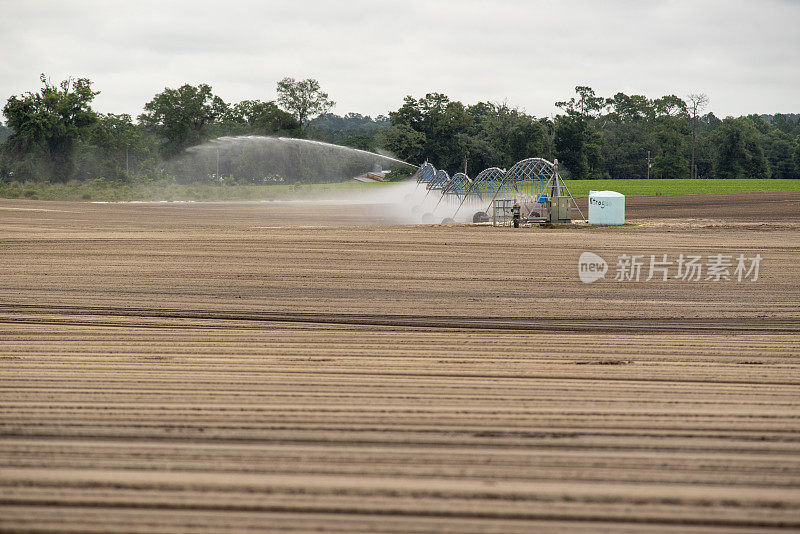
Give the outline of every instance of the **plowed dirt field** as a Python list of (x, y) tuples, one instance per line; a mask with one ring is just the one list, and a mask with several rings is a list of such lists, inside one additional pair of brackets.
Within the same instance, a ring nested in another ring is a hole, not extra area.
[[(0, 200), (0, 532), (228, 532), (261, 531), (390, 532), (727, 532), (799, 530), (800, 520), (800, 193), (628, 198), (629, 227), (511, 228), (468, 226), (398, 226), (380, 205), (327, 205), (322, 203), (102, 204)], [(664, 258), (674, 262), (681, 255), (762, 257), (758, 277), (713, 281), (663, 280), (660, 271), (647, 281), (650, 256)], [(585, 250), (598, 254), (610, 264), (606, 278), (587, 285), (578, 280), (578, 258)], [(621, 254), (643, 256), (640, 281), (615, 281), (615, 266)]]

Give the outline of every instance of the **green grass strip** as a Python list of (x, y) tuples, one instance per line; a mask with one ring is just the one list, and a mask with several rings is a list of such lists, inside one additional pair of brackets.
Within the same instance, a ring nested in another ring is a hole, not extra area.
[(590, 190), (610, 190), (619, 192), (627, 196), (648, 196), (725, 193), (778, 192), (787, 192), (800, 191), (800, 180), (796, 179), (654, 179), (612, 180), (570, 180), (566, 182), (573, 196), (580, 197), (587, 197)]

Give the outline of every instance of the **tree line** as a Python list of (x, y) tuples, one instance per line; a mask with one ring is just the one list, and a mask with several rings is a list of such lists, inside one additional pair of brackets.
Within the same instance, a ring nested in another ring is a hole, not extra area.
[(508, 167), (518, 160), (531, 156), (558, 159), (563, 172), (572, 179), (696, 178), (800, 178), (800, 126), (797, 114), (753, 115), (720, 119), (710, 112), (701, 114), (708, 97), (704, 95), (689, 95), (688, 102), (674, 95), (653, 99), (640, 95), (616, 94), (612, 97), (598, 97), (590, 87), (578, 86), (570, 100), (555, 103), (562, 111), (554, 117), (536, 118), (506, 104), (483, 102), (467, 106), (440, 93), (431, 93), (419, 99), (408, 96), (399, 110), (389, 113), (391, 127), (381, 132), (380, 137), (383, 146), (410, 161), (428, 161), (451, 172), (468, 169), (470, 176), (489, 166)]
[(124, 181), (164, 177), (164, 164), (190, 147), (213, 138), (238, 135), (257, 135), (305, 137), (310, 117), (326, 113), (334, 104), (314, 80), (283, 79), (278, 84), (278, 101), (245, 100), (237, 103), (226, 103), (208, 84), (190, 85), (165, 89), (144, 105), (144, 112), (134, 120), (129, 114), (98, 113), (90, 106), (98, 93), (89, 79), (67, 79), (55, 85), (43, 74), (41, 90), (9, 98), (3, 108), (6, 124), (0, 131), (4, 138), (0, 147), (0, 179), (51, 181), (85, 180), (99, 177)]
[[(555, 103), (561, 111), (553, 117), (537, 118), (505, 103), (480, 102), (469, 106), (434, 92), (418, 100), (408, 95), (399, 109), (375, 118), (354, 113), (338, 116), (329, 112), (335, 104), (314, 79), (300, 80), (285, 78), (277, 83), (277, 100), (247, 100), (228, 104), (206, 84), (166, 88), (144, 104), (144, 111), (135, 119), (128, 114), (98, 113), (91, 106), (98, 93), (88, 78), (70, 79), (54, 84), (42, 74), (40, 91), (10, 97), (2, 109), (7, 123), (0, 125), (0, 180), (62, 181), (102, 178), (122, 181), (169, 179), (169, 162), (192, 146), (220, 136), (259, 135), (315, 139), (371, 151), (386, 150), (411, 163), (429, 162), (452, 173), (466, 169), (471, 176), (489, 166), (506, 167), (530, 155), (559, 160), (563, 173), (572, 178), (793, 178), (800, 178), (800, 126), (797, 115), (749, 116), (720, 119), (710, 112), (704, 114), (706, 95), (689, 95), (686, 101), (672, 94), (655, 99), (618, 93), (612, 97), (598, 97), (590, 87), (579, 86), (571, 99)], [(200, 175), (198, 181), (212, 179)]]

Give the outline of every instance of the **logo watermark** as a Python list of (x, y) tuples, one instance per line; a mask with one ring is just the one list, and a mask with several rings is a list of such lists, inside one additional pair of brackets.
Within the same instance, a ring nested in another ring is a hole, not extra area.
[(578, 273), (581, 281), (588, 284), (603, 278), (608, 270), (608, 264), (602, 257), (592, 252), (582, 252), (579, 258), (578, 267)]
[[(680, 253), (677, 257), (670, 257), (666, 254), (657, 255), (635, 254), (621, 254), (616, 258), (614, 282), (665, 281), (675, 281), (696, 282), (700, 281), (721, 282), (735, 281), (740, 283), (744, 281), (754, 282), (758, 280), (760, 266), (763, 259), (760, 254), (750, 257), (743, 254), (733, 255), (720, 254), (700, 255)], [(578, 274), (581, 281), (588, 284), (604, 278), (609, 268), (607, 262), (599, 255), (588, 251), (581, 254), (578, 261)]]

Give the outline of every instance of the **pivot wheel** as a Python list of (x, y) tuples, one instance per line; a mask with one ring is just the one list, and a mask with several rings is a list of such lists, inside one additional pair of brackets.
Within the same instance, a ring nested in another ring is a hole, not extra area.
[(474, 213), (473, 219), (473, 223), (480, 223), (489, 222), (489, 217), (487, 213), (482, 211), (481, 211)]

